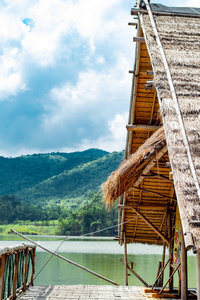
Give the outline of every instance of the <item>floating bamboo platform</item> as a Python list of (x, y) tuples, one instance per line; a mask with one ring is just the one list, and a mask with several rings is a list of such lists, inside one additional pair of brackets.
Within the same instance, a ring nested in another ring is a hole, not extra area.
[(42, 300), (46, 299), (51, 300), (58, 300), (56, 299), (65, 300), (65, 299), (72, 300), (82, 300), (86, 299), (95, 300), (103, 300), (101, 299), (110, 300), (128, 300), (132, 299), (137, 300), (143, 300), (147, 298), (143, 294), (143, 289), (139, 287), (131, 286), (108, 286), (79, 285), (63, 286), (65, 285), (56, 286), (34, 286), (29, 288), (24, 294), (17, 298), (21, 300), (31, 300), (35, 299)]

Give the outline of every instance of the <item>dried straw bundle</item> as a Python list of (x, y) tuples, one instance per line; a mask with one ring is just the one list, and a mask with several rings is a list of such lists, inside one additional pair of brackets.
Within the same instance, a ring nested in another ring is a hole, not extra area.
[(165, 135), (163, 127), (162, 127), (154, 133), (138, 150), (127, 159), (122, 162), (117, 170), (112, 173), (107, 180), (102, 184), (102, 190), (104, 195), (103, 200), (109, 207), (113, 204), (116, 199), (132, 186), (137, 178), (136, 172), (140, 166), (140, 170), (144, 166), (145, 166), (152, 156), (152, 155), (156, 155), (156, 151), (165, 144)]

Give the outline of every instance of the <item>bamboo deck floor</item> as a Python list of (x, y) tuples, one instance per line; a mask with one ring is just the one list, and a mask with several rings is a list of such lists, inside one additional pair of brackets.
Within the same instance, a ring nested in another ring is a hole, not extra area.
[(143, 296), (143, 289), (139, 287), (131, 286), (107, 286), (77, 285), (72, 286), (35, 286), (31, 287), (23, 294), (16, 299), (23, 300), (62, 300), (87, 300), (85, 299), (92, 300), (142, 300), (146, 299), (146, 296)]

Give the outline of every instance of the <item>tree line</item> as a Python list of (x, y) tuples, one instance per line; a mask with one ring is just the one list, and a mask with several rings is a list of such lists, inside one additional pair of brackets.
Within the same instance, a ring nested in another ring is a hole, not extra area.
[[(58, 204), (42, 207), (41, 204), (36, 205), (32, 204), (23, 203), (13, 195), (4, 195), (0, 197), (0, 224), (7, 224), (16, 223), (19, 221), (43, 221), (58, 220), (58, 225), (56, 230), (56, 234), (63, 235), (68, 235), (66, 234), (75, 235), (94, 234), (94, 232), (101, 231), (94, 235), (105, 236), (112, 236), (116, 235), (116, 231), (117, 227), (112, 226), (117, 224), (117, 208), (112, 208), (108, 211), (105, 206), (102, 202), (102, 197), (98, 196), (96, 200), (88, 210), (88, 205), (96, 195), (94, 194), (84, 201), (85, 205), (74, 207), (63, 207)], [(105, 228), (109, 228), (106, 230), (100, 231)]]

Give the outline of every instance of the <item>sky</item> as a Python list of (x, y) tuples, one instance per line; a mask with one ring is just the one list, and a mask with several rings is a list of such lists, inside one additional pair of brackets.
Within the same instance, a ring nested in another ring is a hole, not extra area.
[[(91, 148), (99, 148), (110, 152), (123, 150), (125, 145), (130, 96), (132, 75), (127, 72), (133, 68), (134, 58), (134, 44), (131, 39), (136, 35), (135, 29), (127, 24), (133, 20), (129, 12), (136, 1), (126, 0), (0, 0), (0, 142), (0, 156), (11, 157), (36, 153), (65, 152), (80, 151)], [(200, 6), (199, 0), (159, 0), (150, 2), (171, 6)]]

